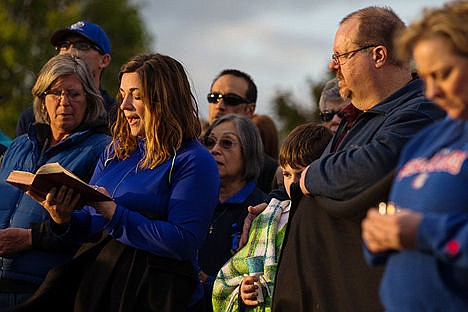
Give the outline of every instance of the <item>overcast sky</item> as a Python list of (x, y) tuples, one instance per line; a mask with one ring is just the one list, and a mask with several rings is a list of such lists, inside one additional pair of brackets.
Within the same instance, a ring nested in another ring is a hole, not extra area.
[(200, 109), (200, 116), (207, 118), (207, 105), (205, 98), (213, 78), (224, 68), (234, 68), (243, 70), (252, 76), (259, 90), (257, 105), (257, 113), (271, 114), (270, 103), (277, 89), (286, 89), (293, 92), (298, 101), (306, 105), (311, 105), (311, 100), (308, 96), (307, 79), (319, 80), (326, 75), (328, 62), (332, 51), (333, 38), (341, 18), (353, 11), (370, 5), (389, 6), (407, 23), (420, 17), (422, 8), (428, 6), (440, 6), (444, 1), (426, 0), (389, 0), (385, 1), (337, 0), (234, 0), (229, 1), (223, 0), (136, 0), (142, 7), (142, 16), (154, 38), (154, 51), (172, 56), (183, 63), (191, 79)]

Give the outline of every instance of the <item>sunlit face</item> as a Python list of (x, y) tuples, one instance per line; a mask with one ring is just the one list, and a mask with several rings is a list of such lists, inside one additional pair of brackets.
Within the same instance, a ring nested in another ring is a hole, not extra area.
[[(231, 75), (223, 75), (216, 80), (211, 88), (210, 92), (215, 93), (225, 94), (232, 93), (240, 96), (245, 99), (246, 99), (248, 87), (248, 83), (245, 79)], [(209, 107), (208, 114), (209, 124), (213, 123), (214, 120), (223, 116), (231, 113), (245, 115), (250, 118), (252, 117), (255, 109), (255, 104), (251, 103), (246, 103), (233, 106), (225, 105), (224, 101), (222, 98), (217, 104), (213, 103), (208, 103)]]
[(75, 74), (58, 77), (46, 92), (56, 91), (62, 95), (57, 96), (51, 93), (45, 96), (45, 105), (50, 121), (50, 125), (52, 133), (55, 139), (59, 141), (69, 134), (73, 133), (76, 128), (81, 124), (86, 114), (87, 104), (86, 95), (82, 83)]
[(455, 54), (445, 40), (440, 37), (432, 37), (432, 38), (421, 40), (417, 42), (414, 48), (413, 56), (420, 76), (425, 81), (425, 92), (427, 97), (432, 100), (445, 110), (452, 119), (468, 119), (468, 90), (467, 86), (468, 80), (468, 58)]
[(288, 195), (291, 199), (291, 193), (290, 189), (292, 184), (296, 182), (299, 182), (301, 175), (305, 167), (301, 167), (300, 169), (294, 169), (288, 164), (284, 165), (286, 166), (281, 166), (283, 175), (283, 179), (285, 188)]
[(222, 184), (228, 181), (241, 181), (244, 173), (244, 161), (242, 155), (241, 145), (235, 125), (232, 121), (225, 121), (213, 128), (207, 139), (211, 144), (206, 144), (208, 149), (213, 156), (217, 164)]
[[(372, 49), (369, 48), (344, 56), (340, 58), (341, 65), (336, 63), (333, 59), (329, 62), (329, 67), (332, 71), (336, 72), (336, 76), (339, 80), (340, 95), (344, 98), (349, 99), (358, 109), (360, 103), (365, 101), (368, 91), (368, 82), (371, 77), (370, 67), (372, 65), (369, 59)], [(354, 43), (354, 39), (358, 34), (359, 20), (356, 18), (352, 18), (341, 24), (336, 33), (332, 52), (336, 55), (355, 50), (361, 48)]]
[(124, 73), (122, 76), (120, 86), (120, 93), (122, 98), (122, 102), (119, 108), (123, 111), (131, 130), (131, 134), (134, 136), (144, 137), (145, 133), (144, 123), (145, 107), (143, 100), (143, 93), (141, 85), (141, 80), (138, 74), (134, 72), (130, 73)]

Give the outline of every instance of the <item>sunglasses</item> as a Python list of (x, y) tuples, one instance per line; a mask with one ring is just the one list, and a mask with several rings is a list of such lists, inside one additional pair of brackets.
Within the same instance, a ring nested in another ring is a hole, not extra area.
[(208, 102), (212, 104), (218, 104), (221, 99), (223, 99), (225, 105), (232, 106), (240, 105), (241, 104), (248, 103), (249, 101), (236, 94), (232, 93), (223, 94), (219, 93), (208, 93), (207, 98)]
[(321, 121), (326, 122), (331, 121), (336, 114), (339, 118), (343, 118), (344, 116), (342, 112), (341, 111), (325, 110), (320, 112), (320, 117)]
[(234, 145), (238, 143), (228, 138), (223, 138), (218, 141), (212, 137), (206, 137), (203, 141), (203, 143), (207, 149), (211, 150), (212, 149), (213, 149), (216, 144), (219, 143), (219, 145), (222, 149), (226, 150), (230, 150), (233, 146)]
[(82, 51), (86, 51), (92, 48), (99, 52), (101, 54), (105, 54), (103, 50), (98, 46), (97, 45), (90, 42), (81, 40), (76, 41), (72, 41), (66, 40), (68, 41), (63, 41), (57, 44), (55, 48), (58, 52), (69, 49), (72, 44), (75, 49)]

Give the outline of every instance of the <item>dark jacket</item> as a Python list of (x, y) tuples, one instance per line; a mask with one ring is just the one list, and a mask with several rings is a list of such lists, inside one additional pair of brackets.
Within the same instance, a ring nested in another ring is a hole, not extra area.
[(202, 247), (199, 252), (199, 261), (200, 269), (210, 276), (204, 284), (205, 295), (206, 311), (211, 311), (211, 296), (214, 280), (222, 266), (230, 259), (237, 248), (240, 234), (243, 228), (243, 222), (248, 213), (247, 208), (263, 202), (266, 198), (266, 194), (258, 188), (252, 179), (237, 193), (232, 196), (224, 202), (217, 205), (211, 223), (207, 237)]
[[(332, 146), (343, 130), (343, 120), (336, 134), (320, 159), (312, 163), (307, 173), (306, 185), (312, 196), (303, 198), (299, 201), (293, 198), (293, 205), (298, 207), (289, 219), (288, 230), (278, 268), (272, 311), (312, 311), (378, 311), (382, 310), (378, 295), (378, 287), (382, 273), (381, 269), (371, 268), (364, 261), (360, 231), (360, 222), (369, 207), (385, 199), (389, 189), (389, 183), (378, 189), (376, 194), (367, 194), (369, 188), (384, 177), (396, 166), (400, 152), (404, 144), (422, 128), (443, 117), (445, 113), (423, 96), (422, 80), (415, 79), (366, 112), (361, 114), (334, 153), (330, 152)], [(356, 205), (340, 205), (339, 201), (329, 201), (333, 199), (345, 200), (363, 194), (372, 199)]]
[(306, 185), (312, 195), (319, 195), (341, 200), (350, 198), (363, 191), (380, 179), (393, 168), (397, 165), (399, 154), (405, 143), (424, 127), (445, 116), (445, 112), (427, 99), (423, 94), (423, 83), (419, 78), (414, 80), (359, 116), (348, 133), (343, 139), (335, 153), (331, 153), (331, 148), (344, 129), (344, 122), (341, 123), (335, 135), (320, 159), (312, 163), (307, 172)]
[(278, 168), (279, 164), (277, 160), (264, 153), (264, 161), (262, 169), (259, 176), (257, 180), (257, 186), (266, 194), (267, 194), (271, 191), (273, 182), (277, 168)]

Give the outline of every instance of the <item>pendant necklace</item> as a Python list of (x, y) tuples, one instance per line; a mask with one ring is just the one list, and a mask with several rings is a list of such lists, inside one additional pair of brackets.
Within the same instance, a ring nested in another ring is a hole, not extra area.
[(217, 217), (213, 219), (213, 220), (210, 225), (209, 230), (209, 234), (213, 234), (214, 230), (215, 230), (215, 226), (218, 220), (225, 214), (228, 209), (228, 207), (225, 207)]

